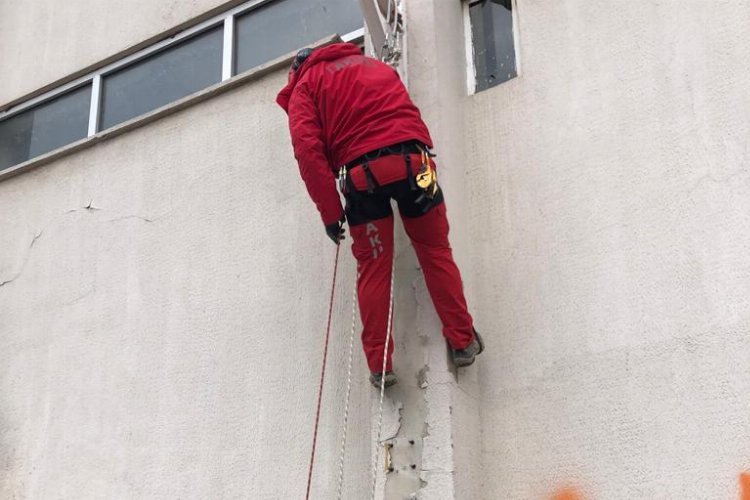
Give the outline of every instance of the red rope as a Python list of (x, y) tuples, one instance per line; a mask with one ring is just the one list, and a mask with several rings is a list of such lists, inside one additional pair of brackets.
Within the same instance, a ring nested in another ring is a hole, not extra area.
[(332, 283), (330, 300), (325, 340), (323, 358), (318, 395), (314, 430), (307, 485), (306, 500), (309, 500), (310, 496), (311, 485), (314, 461), (316, 446), (321, 406), (324, 382), (329, 341), (334, 301), (334, 295), (340, 248), (340, 244), (337, 245)]

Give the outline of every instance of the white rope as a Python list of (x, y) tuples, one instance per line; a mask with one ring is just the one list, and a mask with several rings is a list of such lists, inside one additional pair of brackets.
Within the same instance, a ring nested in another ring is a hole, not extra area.
[(349, 341), (348, 358), (347, 379), (345, 403), (343, 423), (343, 431), (340, 450), (337, 491), (337, 499), (341, 500), (342, 496), (342, 491), (345, 451), (347, 436), (349, 408), (352, 377), (353, 341), (356, 324), (357, 296), (357, 284), (355, 279), (354, 291), (352, 295), (352, 321)]
[(394, 247), (393, 252), (393, 259), (391, 271), (391, 277), (390, 296), (387, 326), (386, 331), (386, 339), (384, 349), (381, 377), (377, 431), (377, 438), (375, 444), (375, 449), (372, 467), (372, 481), (371, 500), (375, 499), (378, 462), (381, 441), (383, 404), (385, 384), (385, 379), (388, 350), (392, 327), (394, 299), (393, 294), (395, 278), (394, 276), (396, 253)]
[[(396, 253), (394, 247), (391, 271), (391, 281), (389, 299), (389, 307), (381, 375), (378, 412), (377, 435), (372, 465), (372, 478), (371, 499), (375, 500), (379, 454), (381, 445), (383, 405), (388, 351), (392, 329), (393, 320), (395, 269)], [(395, 51), (397, 44), (399, 16), (395, 0), (388, 0), (386, 15), (386, 21), (387, 29), (384, 43), (380, 52), (380, 60), (397, 67), (399, 54)]]
[[(382, 419), (387, 360), (388, 351), (392, 329), (394, 300), (393, 300), (395, 261), (395, 248), (391, 271), (390, 298), (381, 376), (378, 415), (377, 436), (372, 466), (372, 499), (375, 499), (377, 476), (377, 469), (382, 431)], [(348, 423), (348, 418), (350, 401), (353, 343), (354, 334), (356, 323), (356, 297), (357, 287), (356, 282), (353, 296), (352, 317), (352, 325), (350, 334), (347, 373), (347, 382), (343, 424), (343, 431), (340, 451), (337, 490), (337, 499), (341, 500), (342, 496), (343, 473)], [(399, 15), (397, 9), (396, 0), (388, 0), (386, 15), (386, 21), (387, 29), (384, 43), (380, 51), (380, 60), (395, 67), (398, 63), (397, 59), (399, 55), (396, 50), (397, 44)], [(341, 173), (345, 175), (345, 171)]]

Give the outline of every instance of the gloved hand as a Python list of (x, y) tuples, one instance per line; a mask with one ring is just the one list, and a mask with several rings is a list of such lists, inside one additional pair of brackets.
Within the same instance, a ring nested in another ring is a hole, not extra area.
[(338, 245), (340, 241), (345, 238), (344, 233), (343, 225), (345, 221), (345, 215), (340, 220), (334, 223), (326, 225), (325, 229), (328, 236), (334, 243)]

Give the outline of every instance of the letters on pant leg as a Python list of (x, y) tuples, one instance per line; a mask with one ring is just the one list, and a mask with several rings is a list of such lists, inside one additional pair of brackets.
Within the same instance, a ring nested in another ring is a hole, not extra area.
[(380, 236), (379, 231), (376, 225), (372, 223), (368, 223), (366, 227), (366, 234), (369, 240), (370, 244), (373, 254), (373, 259), (377, 259), (379, 255), (383, 253), (384, 249), (380, 240)]

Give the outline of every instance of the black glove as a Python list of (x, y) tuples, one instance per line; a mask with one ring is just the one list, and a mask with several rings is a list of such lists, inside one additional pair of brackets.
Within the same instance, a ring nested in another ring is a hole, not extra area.
[(343, 223), (345, 222), (345, 218), (343, 215), (340, 220), (334, 223), (326, 225), (325, 229), (328, 236), (334, 243), (338, 245), (340, 241), (345, 238), (344, 234)]

